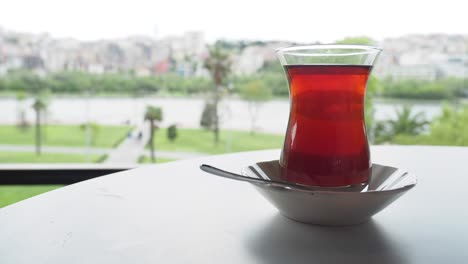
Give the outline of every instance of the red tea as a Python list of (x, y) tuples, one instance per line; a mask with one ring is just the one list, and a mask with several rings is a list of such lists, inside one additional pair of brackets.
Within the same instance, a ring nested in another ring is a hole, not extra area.
[(282, 175), (285, 180), (307, 185), (324, 186), (343, 186), (364, 183), (368, 181), (370, 170), (370, 155), (364, 120), (364, 99), (367, 80), (371, 70), (372, 66), (338, 65), (289, 65), (284, 67), (288, 78), (290, 89), (291, 106), (288, 126), (280, 163), (282, 167)]

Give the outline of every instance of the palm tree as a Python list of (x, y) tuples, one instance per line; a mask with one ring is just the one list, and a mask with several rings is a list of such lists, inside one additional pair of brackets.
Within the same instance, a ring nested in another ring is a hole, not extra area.
[(388, 121), (392, 135), (394, 136), (399, 134), (416, 135), (421, 133), (426, 125), (430, 123), (427, 121), (423, 112), (419, 112), (413, 115), (411, 107), (405, 104), (402, 108), (396, 110), (396, 119)]
[(157, 125), (156, 121), (160, 122), (161, 120), (162, 122), (163, 116), (162, 110), (160, 107), (148, 106), (147, 106), (144, 118), (146, 120), (150, 123), (150, 134), (149, 143), (150, 147), (151, 159), (153, 163), (157, 160), (155, 160), (154, 147), (154, 134), (156, 127), (157, 129)]
[(41, 97), (37, 97), (34, 102), (32, 106), (35, 112), (36, 119), (35, 128), (35, 144), (36, 154), (39, 155), (41, 154), (41, 144), (42, 140), (41, 131), (41, 116), (42, 112), (46, 109), (47, 105), (45, 100)]
[(222, 85), (224, 81), (227, 77), (230, 71), (231, 65), (230, 55), (224, 50), (217, 45), (213, 45), (209, 50), (209, 56), (205, 59), (204, 63), (204, 67), (209, 71), (213, 80), (215, 84), (215, 89), (213, 93), (213, 124), (214, 140), (216, 144), (219, 142), (219, 121), (218, 104), (221, 99)]

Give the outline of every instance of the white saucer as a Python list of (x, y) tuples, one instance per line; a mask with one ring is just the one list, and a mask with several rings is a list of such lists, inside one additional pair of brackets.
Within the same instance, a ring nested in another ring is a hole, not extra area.
[[(366, 221), (390, 204), (416, 185), (416, 177), (408, 172), (392, 167), (376, 164), (372, 164), (372, 174), (367, 185), (338, 188), (325, 188), (315, 187), (310, 190), (299, 189), (292, 187), (286, 187), (265, 183), (252, 183), (261, 194), (279, 210), (281, 214), (291, 219), (305, 223), (323, 225), (349, 225), (358, 224)], [(242, 175), (253, 178), (260, 178), (266, 180), (281, 181), (280, 176), (280, 168), (278, 160), (264, 162), (260, 162), (246, 168), (242, 171)]]

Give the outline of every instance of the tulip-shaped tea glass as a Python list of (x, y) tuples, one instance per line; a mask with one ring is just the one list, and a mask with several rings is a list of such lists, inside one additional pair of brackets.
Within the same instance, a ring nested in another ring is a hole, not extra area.
[(371, 164), (369, 146), (366, 133), (364, 114), (364, 101), (367, 81), (373, 65), (381, 49), (372, 46), (350, 45), (314, 45), (291, 47), (277, 50), (277, 55), (284, 68), (289, 83), (290, 101), (290, 115), (280, 161), (283, 180), (308, 185), (330, 187), (340, 187), (367, 183), (371, 172)]

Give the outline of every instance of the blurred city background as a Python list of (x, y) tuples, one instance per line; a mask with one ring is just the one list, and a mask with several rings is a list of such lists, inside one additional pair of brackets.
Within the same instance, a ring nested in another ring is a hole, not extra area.
[(229, 13), (226, 7), (208, 7), (210, 2), (185, 3), (179, 7), (174, 2), (163, 6), (136, 1), (108, 6), (100, 1), (70, 5), (55, 1), (9, 1), (0, 12), (0, 163), (102, 163), (117, 164), (158, 163), (213, 154), (262, 149), (281, 148), (289, 111), (288, 86), (282, 69), (275, 56), (275, 49), (292, 45), (332, 43), (376, 45), (384, 49), (373, 70), (366, 96), (366, 114), (367, 130), (372, 144), (399, 144), (468, 146), (468, 34), (458, 21), (462, 13), (453, 0), (442, 6), (427, 3), (427, 10), (442, 14), (444, 8), (452, 11), (442, 19), (433, 19), (431, 12), (420, 14), (419, 23), (412, 22), (421, 7), (397, 1), (385, 12), (376, 12), (368, 17), (361, 17), (341, 11), (339, 21), (326, 20), (327, 13), (310, 19), (292, 14), (283, 18), (265, 10), (266, 6), (250, 6), (246, 3), (237, 3)]

